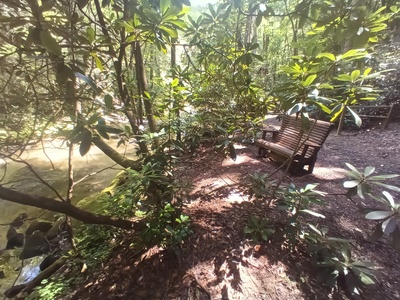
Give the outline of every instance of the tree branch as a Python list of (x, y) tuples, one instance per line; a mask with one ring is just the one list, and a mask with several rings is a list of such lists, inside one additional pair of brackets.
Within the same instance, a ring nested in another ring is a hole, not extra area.
[(7, 188), (0, 185), (0, 198), (12, 202), (44, 209), (68, 215), (84, 223), (91, 224), (109, 225), (120, 228), (127, 229), (141, 230), (146, 227), (144, 221), (136, 220), (138, 221), (133, 221), (116, 218), (109, 216), (94, 214), (85, 210), (83, 210), (69, 203), (58, 201), (54, 199), (35, 195), (30, 195)]

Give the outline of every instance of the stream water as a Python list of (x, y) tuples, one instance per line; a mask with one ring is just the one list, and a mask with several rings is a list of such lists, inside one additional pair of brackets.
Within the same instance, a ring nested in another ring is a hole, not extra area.
[[(5, 277), (0, 280), (0, 298), (5, 290), (12, 286), (22, 267), (21, 275), (18, 282), (30, 281), (38, 271), (38, 264), (42, 259), (34, 258), (24, 261), (24, 268), (18, 258), (22, 248), (10, 250), (3, 250), (8, 242), (6, 237), (9, 226), (3, 224), (9, 224), (22, 213), (26, 213), (29, 218), (39, 217), (52, 219), (54, 214), (48, 213), (41, 217), (44, 211), (33, 207), (25, 206), (0, 199), (0, 271), (4, 272)], [(106, 156), (97, 148), (93, 146), (86, 156), (81, 157), (78, 149), (75, 149), (73, 160), (74, 170), (74, 180), (77, 181), (85, 176), (91, 175), (75, 186), (73, 199), (74, 203), (88, 196), (100, 191), (107, 186), (121, 169), (111, 159)], [(41, 177), (61, 194), (65, 198), (68, 183), (67, 168), (68, 150), (61, 139), (50, 142), (45, 142), (45, 148), (35, 146), (28, 149), (22, 154), (21, 158), (28, 162)], [(0, 177), (4, 177), (0, 183), (7, 187), (21, 192), (54, 198), (58, 198), (54, 192), (40, 182), (24, 164), (10, 161), (0, 161)], [(134, 157), (135, 150), (133, 144), (126, 147), (120, 146), (118, 150), (130, 157)], [(110, 139), (109, 144), (115, 148), (117, 141)], [(17, 231), (24, 233), (26, 225)]]

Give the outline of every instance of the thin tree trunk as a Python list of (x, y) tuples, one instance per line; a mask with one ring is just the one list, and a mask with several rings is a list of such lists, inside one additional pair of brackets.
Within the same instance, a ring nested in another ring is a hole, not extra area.
[(147, 79), (143, 59), (140, 42), (136, 40), (133, 44), (133, 48), (135, 60), (135, 65), (136, 71), (139, 90), (141, 91), (141, 95), (143, 99), (143, 102), (148, 123), (149, 128), (152, 133), (157, 131), (156, 123), (154, 117), (152, 105), (148, 96), (148, 88)]
[[(179, 141), (181, 141), (181, 134), (182, 136), (181, 129), (180, 112), (179, 103), (176, 102), (179, 100), (175, 99), (174, 98), (173, 105), (173, 109), (175, 113), (177, 130), (176, 135), (176, 139)], [(176, 76), (176, 45), (173, 43), (171, 46), (171, 63), (172, 75), (175, 80)]]

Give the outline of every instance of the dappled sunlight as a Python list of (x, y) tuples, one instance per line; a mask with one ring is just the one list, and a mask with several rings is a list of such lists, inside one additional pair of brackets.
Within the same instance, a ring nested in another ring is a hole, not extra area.
[(233, 191), (231, 191), (228, 195), (225, 200), (228, 202), (233, 202), (240, 203), (244, 201), (249, 201), (249, 197), (248, 195), (244, 195), (240, 193)]
[(320, 179), (325, 180), (331, 180), (342, 179), (346, 178), (345, 173), (346, 175), (347, 170), (343, 168), (333, 167), (316, 167), (313, 172), (313, 176)]

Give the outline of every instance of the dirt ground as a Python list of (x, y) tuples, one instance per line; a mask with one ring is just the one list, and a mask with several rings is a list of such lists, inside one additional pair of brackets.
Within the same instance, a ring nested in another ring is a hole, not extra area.
[[(280, 215), (259, 201), (251, 201), (246, 194), (243, 184), (251, 173), (272, 173), (278, 166), (267, 159), (257, 159), (257, 148), (251, 145), (236, 145), (238, 156), (236, 161), (218, 156), (214, 152), (203, 149), (194, 156), (182, 159), (178, 171), (181, 180), (193, 184), (184, 213), (191, 217), (193, 233), (185, 243), (179, 258), (154, 248), (145, 253), (135, 254), (129, 247), (129, 239), (106, 265), (102, 271), (89, 276), (84, 286), (76, 291), (69, 299), (241, 299), (342, 299), (346, 297), (343, 293), (328, 289), (317, 283), (315, 269), (311, 267), (308, 257), (300, 252), (291, 253), (277, 241), (258, 243), (252, 243), (245, 236), (243, 230), (250, 216), (268, 217), (271, 221), (280, 222)], [(400, 173), (400, 123), (394, 123), (386, 130), (376, 128), (348, 131), (339, 136), (332, 132), (319, 154), (314, 174), (290, 179), (298, 186), (303, 186), (307, 183), (319, 183), (318, 190), (336, 194), (346, 192), (342, 187), (346, 170), (345, 161), (360, 169), (369, 165), (375, 166), (378, 174)], [(371, 243), (366, 240), (368, 230), (374, 226), (371, 222), (367, 222), (355, 206), (343, 196), (326, 196), (326, 206), (317, 209), (327, 217), (319, 224), (329, 226), (329, 236), (343, 237), (354, 240), (352, 244), (354, 258), (375, 263), (379, 272), (378, 283), (366, 291), (364, 299), (400, 299), (400, 255), (391, 248), (387, 241)], [(395, 199), (399, 199), (400, 194), (392, 193)], [(394, 180), (393, 184), (400, 185), (399, 180)], [(366, 200), (364, 204), (369, 205), (372, 201)], [(274, 177), (281, 176), (279, 171)]]

